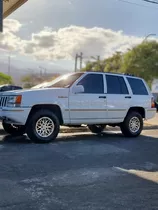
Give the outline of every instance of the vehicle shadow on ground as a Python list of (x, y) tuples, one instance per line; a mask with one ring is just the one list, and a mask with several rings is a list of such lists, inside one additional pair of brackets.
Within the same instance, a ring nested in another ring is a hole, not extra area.
[(0, 143), (1, 145), (4, 144), (28, 144), (32, 143), (27, 137), (26, 135), (20, 136), (16, 136), (6, 135), (1, 139)]
[[(106, 131), (100, 134), (95, 134), (88, 132), (84, 132), (72, 133), (74, 132), (68, 133), (60, 133), (55, 141), (54, 141), (50, 144), (61, 142), (73, 142), (84, 141), (88, 141), (110, 143), (117, 143), (133, 141), (135, 142), (137, 140), (149, 140), (153, 139), (156, 140), (156, 138), (151, 137), (142, 135), (136, 138), (128, 138), (123, 136), (121, 132), (116, 131), (116, 133), (108, 131)], [(16, 136), (6, 135), (6, 133), (0, 130), (0, 136), (2, 132), (4, 136), (1, 140), (0, 143), (1, 144), (29, 144), (33, 143), (26, 135), (20, 136)]]

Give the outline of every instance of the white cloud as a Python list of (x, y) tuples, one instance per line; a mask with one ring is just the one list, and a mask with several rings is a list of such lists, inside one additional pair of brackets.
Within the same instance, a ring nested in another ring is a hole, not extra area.
[(10, 19), (6, 19), (5, 21), (4, 19), (4, 29), (3, 33), (0, 33), (0, 49), (3, 50), (10, 51), (14, 51), (18, 50), (21, 44), (21, 40), (16, 34), (15, 36), (15, 32), (18, 32), (20, 30), (21, 26), (21, 25), (18, 21)]
[(39, 60), (45, 60), (68, 59), (74, 59), (76, 53), (83, 52), (84, 56), (87, 57), (100, 55), (102, 57), (107, 57), (111, 55), (116, 51), (125, 51), (135, 45), (141, 42), (143, 39), (137, 37), (124, 35), (122, 31), (114, 31), (109, 29), (99, 28), (98, 27), (88, 28), (76, 26), (71, 26), (60, 29), (56, 31), (50, 28), (44, 28), (41, 32), (32, 34), (32, 35), (30, 40), (22, 40), (16, 34), (20, 29), (22, 25), (16, 20), (6, 19), (4, 22), (4, 32), (0, 36), (0, 48), (4, 50), (10, 50), (17, 51), (25, 55), (30, 55)]
[(4, 31), (7, 32), (7, 31), (12, 32), (18, 32), (20, 29), (22, 25), (19, 21), (11, 19), (5, 19), (4, 22)]
[(58, 59), (73, 59), (76, 53), (83, 52), (86, 57), (101, 55), (102, 57), (106, 57), (111, 55), (117, 50), (121, 51), (125, 51), (133, 45), (139, 44), (142, 40), (141, 38), (124, 35), (122, 31), (113, 31), (109, 29), (99, 28), (95, 27), (93, 28), (89, 28), (74, 26), (70, 26), (68, 27), (62, 28), (56, 31), (50, 29), (46, 29), (36, 34), (32, 34), (32, 39), (28, 41), (23, 41), (22, 49), (23, 53), (28, 54), (34, 55), (38, 59), (45, 59), (49, 60)]

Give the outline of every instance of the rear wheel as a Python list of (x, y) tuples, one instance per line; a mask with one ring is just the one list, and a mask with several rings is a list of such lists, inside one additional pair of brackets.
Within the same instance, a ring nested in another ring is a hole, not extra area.
[(10, 124), (3, 122), (2, 123), (3, 129), (4, 129), (6, 133), (13, 135), (23, 135), (25, 132), (25, 126), (21, 125), (16, 125)]
[(143, 119), (141, 115), (137, 112), (130, 112), (126, 117), (124, 121), (121, 125), (120, 127), (122, 132), (125, 135), (123, 136), (130, 137), (136, 137), (140, 135), (143, 129)]
[(96, 133), (97, 134), (103, 132), (106, 126), (107, 125), (88, 125), (88, 127), (92, 133)]
[(32, 116), (31, 117), (28, 123), (27, 130), (27, 134), (28, 136), (33, 142), (38, 143), (48, 143), (56, 139), (60, 129), (60, 124), (58, 119), (56, 115), (52, 113), (52, 111), (47, 110), (43, 109), (43, 110), (38, 111)]

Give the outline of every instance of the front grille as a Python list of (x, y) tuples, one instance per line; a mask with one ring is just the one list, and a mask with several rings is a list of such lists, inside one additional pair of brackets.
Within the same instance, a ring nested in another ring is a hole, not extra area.
[(7, 104), (8, 97), (6, 96), (1, 96), (0, 99), (0, 107), (5, 107)]

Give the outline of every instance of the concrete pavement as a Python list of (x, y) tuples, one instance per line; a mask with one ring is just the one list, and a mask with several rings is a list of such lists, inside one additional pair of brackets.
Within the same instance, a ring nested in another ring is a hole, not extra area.
[(44, 145), (31, 143), (25, 136), (21, 137), (15, 137), (5, 136), (1, 129), (0, 144), (0, 210), (116, 210), (121, 210), (125, 209), (132, 210), (140, 209), (147, 210), (152, 210), (157, 209), (158, 205), (158, 198), (157, 200), (158, 189), (157, 185), (158, 181), (158, 130), (144, 130), (140, 137), (133, 139), (129, 139), (122, 136), (119, 131), (109, 131), (97, 136), (89, 132), (79, 133), (72, 133), (60, 134), (56, 142)]
[(145, 121), (146, 124), (156, 126), (154, 125), (158, 126), (158, 112), (155, 117), (153, 119)]

